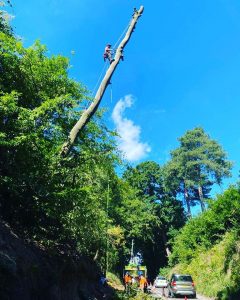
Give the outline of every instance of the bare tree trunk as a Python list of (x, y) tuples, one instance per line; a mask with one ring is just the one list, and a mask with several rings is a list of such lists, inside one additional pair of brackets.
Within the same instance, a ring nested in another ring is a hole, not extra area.
[(99, 249), (97, 249), (95, 255), (93, 259), (93, 261), (96, 261), (98, 258), (99, 253)]
[(192, 218), (191, 210), (190, 205), (190, 203), (188, 191), (186, 187), (184, 187), (184, 196), (187, 207), (187, 213), (189, 218)]
[(106, 89), (115, 70), (120, 60), (123, 56), (123, 52), (124, 48), (127, 44), (135, 28), (136, 24), (144, 9), (142, 5), (139, 10), (134, 9), (134, 13), (131, 21), (125, 36), (117, 48), (114, 60), (110, 65), (98, 89), (93, 102), (91, 104), (82, 114), (80, 118), (69, 133), (68, 139), (63, 145), (60, 153), (62, 156), (66, 156), (70, 150), (74, 143), (79, 133), (85, 126), (89, 121), (96, 111), (101, 101)]
[(203, 194), (202, 187), (200, 184), (198, 187), (198, 191), (200, 203), (202, 211), (203, 212), (206, 210), (204, 200)]
[(166, 235), (164, 231), (162, 231), (162, 236), (163, 242), (165, 246), (165, 249), (167, 257), (168, 257), (168, 259), (171, 254), (171, 252), (167, 244), (167, 239)]
[(171, 254), (171, 252), (168, 246), (166, 246), (166, 252), (168, 258)]

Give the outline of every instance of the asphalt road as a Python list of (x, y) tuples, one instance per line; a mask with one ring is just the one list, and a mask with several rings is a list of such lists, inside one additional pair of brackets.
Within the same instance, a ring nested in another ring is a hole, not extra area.
[[(154, 298), (165, 298), (163, 297), (164, 295), (167, 296), (168, 294), (166, 287), (165, 289), (159, 288), (154, 288), (151, 293)], [(166, 298), (167, 300), (167, 297)]]
[[(153, 288), (151, 293), (153, 297), (154, 298), (158, 299), (157, 298), (168, 299), (175, 300), (173, 299), (179, 300), (180, 298), (168, 298), (168, 292), (166, 287), (164, 290), (161, 288), (155, 288), (154, 290)], [(213, 299), (197, 294), (197, 298), (195, 299), (202, 300), (213, 300)], [(184, 297), (180, 297), (182, 298), (180, 299), (184, 299)], [(192, 298), (188, 298), (186, 299), (190, 299)]]

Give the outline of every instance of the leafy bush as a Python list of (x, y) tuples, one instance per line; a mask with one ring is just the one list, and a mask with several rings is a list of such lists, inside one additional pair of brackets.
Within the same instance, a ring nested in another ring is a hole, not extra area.
[(222, 241), (210, 249), (198, 254), (190, 263), (181, 263), (175, 266), (170, 272), (175, 272), (188, 273), (192, 275), (197, 287), (197, 291), (202, 294), (212, 297), (218, 297), (218, 299), (236, 299), (230, 297), (235, 293), (239, 292), (240, 266), (239, 244), (240, 244), (238, 233), (234, 231), (226, 233)]
[(234, 187), (232, 186), (221, 195), (219, 195), (215, 201), (210, 201), (209, 205), (209, 209), (200, 215), (192, 219), (183, 227), (173, 244), (173, 251), (170, 260), (170, 264), (174, 265), (177, 263), (187, 263), (189, 262), (200, 253), (206, 249), (210, 249), (213, 245), (222, 240), (225, 233), (233, 228), (238, 229), (240, 228), (240, 192), (238, 187)]
[(173, 251), (170, 260), (171, 265), (174, 266), (171, 272), (179, 272), (190, 273), (196, 282), (197, 290), (201, 293), (210, 296), (218, 297), (218, 299), (238, 299), (240, 291), (239, 285), (240, 275), (240, 242), (239, 238), (240, 226), (240, 193), (239, 186), (232, 186), (215, 200), (210, 202), (208, 210), (199, 216), (190, 220), (183, 228), (175, 240), (173, 246)]

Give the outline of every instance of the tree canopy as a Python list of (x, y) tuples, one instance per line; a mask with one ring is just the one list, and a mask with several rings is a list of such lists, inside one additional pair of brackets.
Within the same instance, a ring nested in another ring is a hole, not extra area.
[(205, 208), (205, 199), (209, 199), (209, 193), (213, 185), (214, 184), (222, 184), (222, 179), (231, 175), (230, 170), (232, 166), (231, 162), (227, 160), (227, 155), (220, 145), (207, 134), (206, 134), (202, 128), (197, 127), (192, 130), (187, 131), (183, 137), (179, 138), (180, 146), (171, 152), (171, 158), (165, 168), (166, 183), (169, 189), (174, 189), (183, 195), (187, 204), (189, 214), (191, 214), (190, 207), (191, 202), (195, 201), (199, 201), (203, 211)]

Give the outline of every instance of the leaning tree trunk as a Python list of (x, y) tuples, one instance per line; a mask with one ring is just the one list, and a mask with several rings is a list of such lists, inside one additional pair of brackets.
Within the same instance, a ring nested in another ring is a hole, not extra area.
[(202, 212), (204, 212), (206, 210), (204, 200), (202, 186), (200, 185), (199, 184), (198, 189), (199, 199), (201, 207)]
[(139, 10), (134, 9), (134, 13), (131, 21), (125, 36), (117, 48), (114, 60), (110, 65), (98, 89), (94, 99), (90, 106), (83, 112), (80, 118), (74, 126), (70, 132), (67, 141), (63, 145), (60, 153), (62, 156), (66, 156), (70, 150), (74, 143), (79, 133), (85, 126), (89, 121), (96, 111), (101, 101), (106, 89), (115, 70), (119, 62), (123, 55), (123, 51), (129, 40), (135, 28), (136, 24), (144, 9), (142, 5)]

